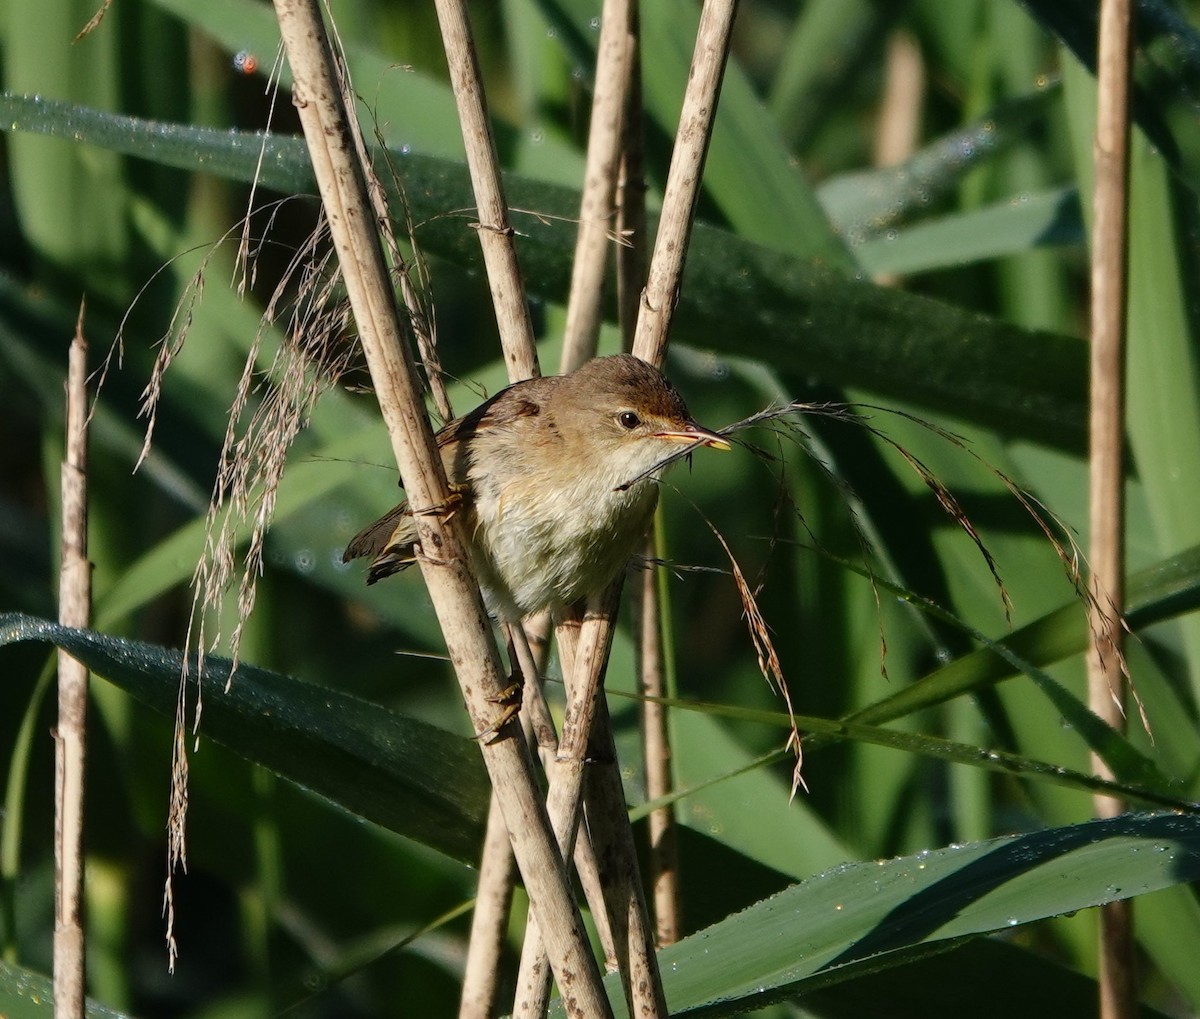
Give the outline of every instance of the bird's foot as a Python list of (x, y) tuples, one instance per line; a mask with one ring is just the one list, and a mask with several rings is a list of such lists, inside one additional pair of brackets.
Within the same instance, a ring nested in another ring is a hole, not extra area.
[(444, 521), (448, 521), (457, 513), (463, 502), (469, 487), (465, 484), (452, 484), (449, 487), (447, 498), (442, 502), (436, 505), (411, 511), (414, 516), (434, 516)]
[(497, 718), (486, 728), (474, 738), (482, 743), (490, 743), (497, 737), (504, 726), (517, 717), (521, 709), (523, 700), (523, 684), (520, 674), (516, 673), (512, 676), (509, 684), (496, 695), (486, 699), (491, 703), (497, 704), (500, 708)]

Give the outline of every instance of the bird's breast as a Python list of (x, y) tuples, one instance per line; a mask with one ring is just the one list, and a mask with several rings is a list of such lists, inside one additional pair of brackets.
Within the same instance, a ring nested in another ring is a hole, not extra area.
[(474, 530), (472, 541), (478, 571), (494, 607), (504, 615), (523, 615), (548, 606), (566, 605), (598, 592), (611, 582), (630, 557), (646, 527), (655, 501), (655, 487), (644, 481), (624, 491), (616, 491), (610, 479), (580, 476), (551, 481), (535, 474), (498, 477), (494, 474), (473, 478)]

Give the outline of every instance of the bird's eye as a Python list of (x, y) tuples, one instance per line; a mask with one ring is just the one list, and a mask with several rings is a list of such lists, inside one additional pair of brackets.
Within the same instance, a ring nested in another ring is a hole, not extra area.
[(641, 419), (635, 412), (626, 410), (617, 415), (617, 421), (625, 430), (632, 430), (641, 424)]

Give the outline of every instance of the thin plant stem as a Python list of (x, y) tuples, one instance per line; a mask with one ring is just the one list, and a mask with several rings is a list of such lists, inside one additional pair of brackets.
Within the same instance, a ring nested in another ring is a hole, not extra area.
[[(708, 145), (712, 133), (721, 85), (728, 56), (737, 0), (705, 0), (669, 172), (659, 227), (641, 301), (631, 348), (634, 354), (658, 366), (662, 366), (679, 289)], [(658, 913), (659, 933), (670, 935), (678, 905), (671, 881), (655, 862), (656, 905), (660, 894), (662, 899)], [(651, 752), (661, 759), (666, 753), (665, 716), (661, 721), (648, 717), (646, 731), (653, 725), (661, 734), (647, 748), (647, 765), (649, 769)], [(666, 830), (672, 820), (660, 818), (659, 825)], [(624, 303), (628, 301), (629, 285), (627, 280)]]
[[(636, 8), (630, 21), (630, 75), (622, 145), (621, 175), (617, 194), (617, 227), (621, 242), (617, 250), (618, 313), (624, 349), (632, 350), (642, 289), (646, 280), (647, 244), (644, 167), (644, 133), (640, 65), (640, 25)], [(652, 892), (656, 943), (661, 946), (675, 942), (680, 928), (676, 817), (673, 803), (651, 812), (648, 821), (650, 847), (648, 878)], [(662, 631), (662, 601), (664, 589), (654, 568), (648, 567), (632, 590), (634, 617), (639, 620), (637, 670), (644, 693), (664, 698), (670, 692), (665, 689)], [(667, 798), (673, 787), (668, 716), (664, 706), (648, 699), (641, 703), (643, 747), (648, 799)], [(653, 528), (645, 543), (644, 554), (647, 564), (665, 559), (661, 509), (656, 512)]]
[[(586, 741), (585, 753), (590, 765), (583, 774), (585, 811), (603, 896), (602, 908), (593, 907), (593, 914), (603, 915), (611, 930), (608, 937), (616, 952), (612, 965), (619, 972), (631, 1016), (668, 1016), (655, 950), (653, 934), (646, 905), (606, 701), (601, 687), (594, 701), (594, 714)], [(612, 636), (601, 624), (613, 619), (620, 589), (616, 583), (591, 611), (595, 618), (568, 632), (560, 647), (565, 674), (589, 678), (602, 673)]]
[(879, 167), (893, 166), (901, 163), (913, 156), (919, 137), (921, 108), (925, 92), (925, 75), (920, 51), (914, 39), (905, 32), (897, 31), (890, 38), (887, 45), (884, 71), (884, 86), (874, 142), (873, 163)]
[[(1123, 671), (1124, 536), (1123, 461), (1124, 423), (1124, 357), (1127, 292), (1129, 139), (1129, 86), (1131, 53), (1130, 0), (1103, 0), (1100, 9), (1097, 119), (1093, 153), (1095, 173), (1093, 249), (1091, 271), (1090, 444), (1090, 560), (1092, 568), (1091, 631), (1087, 659), (1089, 707), (1118, 730), (1124, 727), (1125, 677)], [(1131, 905), (1127, 900), (1100, 908), (1100, 1013), (1103, 1019), (1127, 1019), (1137, 1012)], [(1125, 810), (1122, 800), (1097, 795), (1093, 806), (1098, 817), (1111, 817)], [(1102, 760), (1093, 756), (1092, 767), (1103, 778), (1113, 777)]]
[(485, 838), (482, 851), (476, 898), (473, 913), (458, 1015), (460, 1019), (491, 1019), (498, 1011), (498, 993), (502, 954), (516, 879), (516, 867), (501, 809), (494, 792), (489, 804)]
[[(509, 379), (513, 382), (540, 374), (532, 326), (511, 228), (467, 6), (463, 0), (437, 0), (436, 6), (479, 216), (478, 231)], [(472, 960), (478, 943), (485, 959), (477, 965), (490, 985), (486, 991), (480, 982), (471, 991), (478, 1000), (497, 997), (499, 972), (490, 962), (492, 945), (504, 937), (508, 919), (495, 910), (487, 915), (495, 929), (485, 929), (479, 922), (473, 923), (467, 959)], [(480, 870), (479, 900), (511, 900), (511, 890), (493, 886), (489, 882), (512, 878), (512, 870), (489, 856), (508, 853), (498, 840), (487, 839)], [(538, 671), (523, 667), (530, 687), (540, 682)], [(534, 722), (540, 744), (547, 737), (545, 720)], [(476, 970), (476, 962), (469, 961), (468, 970)], [(469, 1008), (464, 993), (463, 1010)]]
[[(56, 896), (53, 977), (55, 1019), (83, 1019), (86, 979), (82, 903), (84, 874), (83, 849), (87, 703), (89, 678), (87, 668), (64, 651), (58, 651), (58, 718), (55, 736), (55, 860)], [(74, 339), (70, 346), (66, 398), (66, 448), (62, 471), (62, 526), (58, 621), (65, 626), (80, 628), (89, 626), (91, 611), (91, 566), (88, 560), (87, 513), (88, 454), (87, 343), (83, 330), (84, 307), (81, 303)]]
[[(436, 511), (449, 503), (446, 477), (418, 388), (416, 371), (392, 296), (361, 164), (356, 157), (320, 11), (314, 0), (276, 0), (275, 7), (294, 80), (293, 92), (374, 387), (405, 488), (413, 506), (430, 510), (417, 516), (420, 546), (425, 552), (419, 562), (475, 732), (491, 728), (506, 683), (479, 591), (469, 567), (462, 522), (457, 515)], [(551, 962), (571, 1017), (606, 1017), (611, 1012), (537, 785), (525, 739), (518, 725), (509, 724), (480, 747), (510, 835), (513, 852), (535, 912), (547, 933)]]
[[(708, 0), (703, 10), (668, 181), (657, 241), (641, 306), (633, 353), (661, 367), (698, 194), (700, 177), (712, 127), (731, 36), (736, 0)], [(592, 670), (584, 671), (592, 650), (608, 646), (616, 605), (615, 594), (602, 599), (580, 633), (580, 651), (571, 670), (563, 669), (577, 687), (568, 693), (568, 714), (563, 733), (563, 745), (585, 748), (605, 657), (600, 653)], [(645, 923), (628, 923), (630, 954), (642, 952), (643, 958), (635, 964), (630, 957), (621, 973), (627, 992), (639, 994), (637, 1007), (631, 999), (631, 1010), (638, 1014), (657, 1014), (663, 998), (656, 960)], [(557, 768), (550, 785), (551, 815), (568, 823), (580, 810), (575, 800), (582, 788), (583, 768)], [(540, 983), (533, 986), (519, 985), (516, 1015), (541, 1015)], [(633, 900), (641, 900), (640, 888), (629, 891), (633, 912), (637, 908)], [(622, 938), (611, 909), (610, 916), (619, 945)], [(634, 979), (630, 967), (635, 965), (646, 977)], [(568, 760), (571, 750), (560, 749), (559, 761)], [(569, 836), (570, 828), (556, 823), (556, 830)], [(605, 809), (598, 813), (610, 821), (614, 812)], [(578, 726), (579, 736), (567, 737), (572, 726)], [(536, 947), (527, 940), (524, 952), (528, 955)], [(612, 843), (619, 846), (624, 840), (614, 836)]]
[[(414, 237), (411, 241), (415, 256), (413, 266), (405, 258), (396, 237), (387, 192), (372, 164), (358, 118), (349, 118), (349, 124), (357, 154), (366, 176), (368, 191), (379, 225), (391, 269), (397, 280), (433, 403), (443, 423), (454, 417), (437, 350), (434, 323), (411, 277), (412, 270), (422, 266)], [(347, 109), (354, 109), (354, 95), (349, 78), (340, 62), (335, 64), (342, 85), (343, 101)]]
[(647, 910), (612, 733), (606, 701), (600, 699), (588, 751), (589, 757), (600, 763), (588, 770), (585, 793), (587, 827), (592, 833), (615, 944), (618, 950), (617, 966), (631, 1015), (667, 1017), (668, 1012), (655, 950), (655, 935)]
[[(647, 800), (667, 799), (674, 787), (671, 765), (671, 747), (666, 706), (663, 702), (668, 695), (665, 682), (658, 577), (655, 568), (648, 566), (639, 577), (638, 676), (641, 691), (646, 697), (641, 706), (643, 751)], [(679, 937), (679, 901), (677, 832), (674, 806), (670, 805), (652, 811), (647, 819), (649, 844), (649, 879), (653, 897), (656, 941), (659, 947), (674, 943)], [(659, 513), (653, 534), (646, 538), (647, 561), (661, 556), (661, 517)]]
[[(889, 39), (886, 52), (883, 95), (878, 116), (873, 155), (874, 166), (882, 167), (898, 165), (911, 157), (919, 139), (921, 112), (925, 89), (924, 68), (919, 48), (911, 36), (897, 30)], [(875, 274), (874, 281), (879, 286), (897, 286), (901, 279), (894, 273)]]
[[(617, 582), (590, 606), (579, 632), (579, 649), (569, 647), (574, 628), (568, 625), (558, 627), (558, 641), (567, 688), (567, 711), (557, 752), (549, 772), (547, 807), (563, 855), (572, 854), (582, 812), (584, 776), (587, 765), (587, 743), (597, 703), (602, 698), (601, 679), (613, 632), (612, 622), (619, 599), (620, 586)], [(535, 1019), (545, 1014), (549, 998), (550, 985), (544, 961), (547, 955), (547, 935), (540, 924), (531, 922), (526, 928), (513, 1013), (514, 1019)]]
[(647, 240), (644, 126), (641, 65), (640, 24), (639, 10), (636, 3), (631, 10), (629, 25), (628, 83), (621, 150), (621, 161), (616, 196), (617, 216), (616, 225), (619, 242), (616, 253), (618, 317), (624, 350), (632, 352), (642, 289), (646, 282)]
[(624, 118), (631, 65), (630, 25), (636, 0), (606, 0), (602, 9), (584, 179), (565, 326), (561, 372), (568, 373), (595, 356), (599, 334), (603, 285), (616, 209), (615, 204), (621, 157)]
[(541, 374), (533, 340), (534, 334), (508, 213), (467, 7), (465, 0), (435, 0), (479, 216), (477, 227), (509, 379), (516, 381)]
[[(584, 182), (567, 314), (561, 369), (566, 374), (595, 356), (599, 332), (602, 291), (615, 213), (627, 106), (635, 49), (636, 0), (606, 0), (602, 12)], [(592, 607), (578, 635), (572, 621), (559, 626), (557, 636), (567, 684), (568, 705), (562, 740), (551, 767), (548, 808), (565, 855), (576, 840), (582, 806), (587, 746), (593, 737), (612, 745), (606, 712), (596, 713), (603, 696), (603, 679), (619, 598), (619, 587)], [(654, 973), (651, 981), (631, 979), (630, 944), (613, 942), (606, 900), (611, 901), (611, 890), (603, 879), (592, 877), (596, 859), (589, 841), (574, 851), (588, 867), (579, 873), (602, 932), (607, 957), (620, 966), (632, 1014), (646, 1015), (665, 1014), (656, 966), (652, 958), (635, 963), (639, 973)], [(536, 923), (527, 926), (514, 1015), (528, 1017), (544, 1015), (549, 994), (541, 932)], [(623, 811), (597, 819), (597, 824), (618, 824), (630, 837), (591, 830), (594, 837), (608, 844), (631, 848), (621, 870), (637, 872), (627, 814)], [(598, 652), (577, 659), (572, 644), (576, 637)], [(648, 926), (643, 902), (641, 926)], [(592, 732), (602, 723), (605, 733)]]
[(669, 170), (661, 215), (640, 309), (632, 353), (658, 367), (662, 366), (681, 281), (707, 150), (713, 128), (719, 96), (730, 45), (737, 0), (705, 0)]

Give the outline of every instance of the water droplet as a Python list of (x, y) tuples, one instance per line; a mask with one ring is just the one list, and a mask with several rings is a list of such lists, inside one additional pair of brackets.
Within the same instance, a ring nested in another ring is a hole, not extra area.
[(600, 25), (600, 18), (597, 16), (590, 19), (589, 26), (592, 30), (597, 30)]
[(302, 549), (293, 555), (293, 564), (298, 571), (304, 574), (311, 573), (315, 565), (315, 558), (312, 552), (307, 549)]

